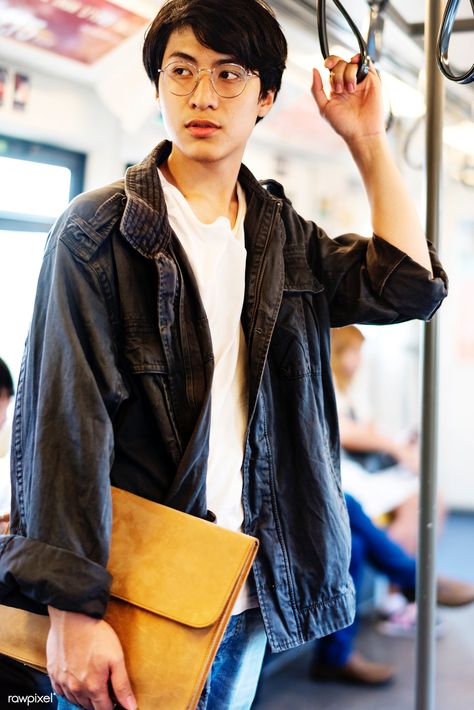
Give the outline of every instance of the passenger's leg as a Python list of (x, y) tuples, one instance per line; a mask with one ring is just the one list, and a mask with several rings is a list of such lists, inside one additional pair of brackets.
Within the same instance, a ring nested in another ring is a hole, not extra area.
[(363, 538), (365, 544), (367, 560), (378, 570), (384, 573), (390, 581), (404, 588), (414, 589), (416, 580), (416, 560), (407, 554), (397, 543), (393, 542), (384, 530), (376, 526), (366, 514), (361, 506), (354, 498), (346, 496), (350, 522), (352, 532)]
[[(392, 678), (394, 670), (391, 666), (369, 660), (353, 648), (355, 637), (358, 630), (357, 619), (353, 624), (319, 640), (315, 650), (314, 659), (311, 669), (311, 675), (314, 680), (327, 680), (376, 685), (385, 683)], [(359, 596), (366, 559), (365, 539), (352, 529), (352, 547), (350, 569), (356, 591), (356, 600)]]
[[(418, 527), (419, 495), (416, 492), (396, 508), (393, 515), (393, 519), (387, 530), (389, 537), (403, 548), (409, 555), (416, 556), (417, 551)], [(446, 505), (442, 494), (438, 494), (437, 499), (437, 529), (438, 535), (441, 534), (445, 521), (447, 513)]]
[[(348, 660), (353, 650), (353, 644), (357, 631), (358, 623), (356, 618), (353, 624), (347, 627), (320, 639), (318, 642), (315, 653), (315, 662), (325, 665), (339, 667), (344, 665)], [(356, 600), (360, 592), (365, 561), (365, 544), (363, 539), (356, 534), (353, 534), (350, 566), (349, 570), (353, 580), (356, 592)]]

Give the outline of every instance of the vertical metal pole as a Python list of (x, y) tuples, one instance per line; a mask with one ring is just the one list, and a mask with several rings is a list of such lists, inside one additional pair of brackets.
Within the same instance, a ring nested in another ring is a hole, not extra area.
[[(436, 561), (435, 557), (436, 531), (437, 449), (438, 391), (438, 325), (436, 316), (431, 323), (425, 324), (423, 354), (421, 464), (419, 540), (417, 584), (418, 620), (416, 647), (416, 710), (435, 710), (435, 624), (436, 602)], [(426, 129), (426, 221), (427, 238), (437, 246), (439, 242), (440, 198), (442, 168), (443, 78), (436, 65), (436, 41), (442, 18), (442, 0), (426, 0), (425, 39), (427, 124)]]

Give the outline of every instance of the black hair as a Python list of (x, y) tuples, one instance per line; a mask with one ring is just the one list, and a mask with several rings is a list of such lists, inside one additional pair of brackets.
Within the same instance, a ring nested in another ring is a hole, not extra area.
[(261, 98), (265, 98), (270, 90), (275, 91), (275, 97), (279, 90), (287, 56), (287, 43), (273, 11), (264, 0), (168, 0), (162, 7), (146, 32), (143, 50), (143, 61), (148, 77), (158, 87), (158, 74), (170, 35), (176, 30), (190, 27), (201, 44), (217, 52), (230, 55), (245, 68), (259, 73), (261, 84)]
[(0, 358), (0, 395), (6, 393), (10, 397), (14, 395), (14, 389), (13, 380), (9, 369), (5, 362)]

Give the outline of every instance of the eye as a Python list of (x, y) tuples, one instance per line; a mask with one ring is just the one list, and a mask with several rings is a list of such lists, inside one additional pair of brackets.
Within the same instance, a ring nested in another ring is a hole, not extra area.
[(226, 82), (233, 82), (238, 81), (242, 79), (245, 73), (243, 69), (238, 67), (227, 67), (225, 66), (220, 69), (219, 73), (218, 78)]
[(195, 74), (195, 70), (188, 65), (179, 63), (174, 63), (169, 65), (167, 69), (171, 77), (175, 79), (187, 79), (192, 78)]

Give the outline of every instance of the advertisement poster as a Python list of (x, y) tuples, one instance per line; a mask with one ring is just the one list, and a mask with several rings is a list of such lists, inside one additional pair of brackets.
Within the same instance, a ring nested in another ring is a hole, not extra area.
[(30, 80), (27, 75), (20, 73), (16, 73), (14, 79), (13, 108), (16, 110), (24, 110), (28, 103), (30, 91)]
[(44, 49), (86, 64), (92, 64), (148, 23), (148, 19), (122, 8), (107, 0), (0, 0), (0, 37), (5, 37)]

